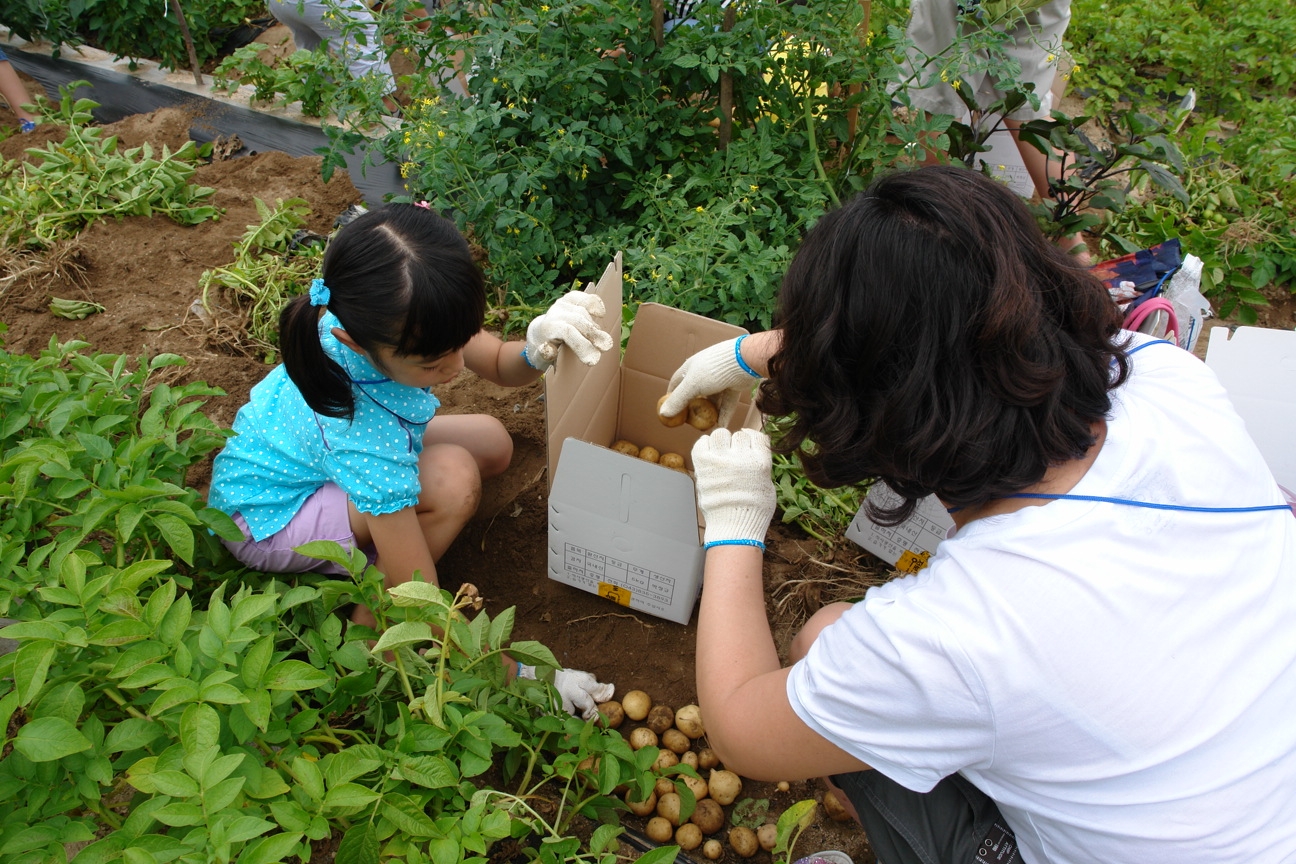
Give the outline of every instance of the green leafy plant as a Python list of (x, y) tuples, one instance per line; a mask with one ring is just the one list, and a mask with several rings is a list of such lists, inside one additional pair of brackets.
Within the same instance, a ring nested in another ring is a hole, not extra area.
[[(310, 211), (304, 199), (295, 198), (277, 202), (273, 209), (259, 199), (254, 199), (261, 222), (249, 227), (235, 246), (235, 258), (231, 263), (203, 273), (200, 279), (200, 300), (209, 320), (217, 326), (217, 333), (242, 349), (249, 344), (269, 362), (274, 362), (278, 343), (278, 319), (284, 305), (294, 296), (304, 293), (319, 270), (323, 249), (323, 243), (299, 243), (295, 240)], [(222, 300), (235, 310), (236, 323), (224, 322)]]
[[(121, 57), (155, 59), (168, 68), (189, 68), (189, 56), (178, 21), (167, 0), (136, 2), (132, 0), (15, 0), (0, 7), (0, 23), (31, 42), (44, 39), (53, 43), (56, 57), (62, 45), (90, 44)], [(183, 10), (199, 61), (203, 63), (218, 55), (221, 37), (249, 19), (264, 13), (264, 5), (256, 0), (185, 0)]]
[(38, 151), (39, 160), (7, 163), (0, 174), (0, 240), (6, 247), (22, 249), (46, 249), (58, 240), (71, 237), (99, 219), (111, 217), (164, 215), (181, 224), (194, 224), (219, 215), (219, 211), (207, 202), (215, 190), (191, 184), (198, 157), (196, 146), (190, 141), (173, 154), (166, 146), (158, 159), (149, 144), (120, 153), (115, 136), (104, 137), (100, 128), (92, 126), (91, 110), (98, 106), (89, 99), (73, 99), (71, 94), (84, 82), (75, 82), (61, 87), (61, 100), (48, 119), (67, 125), (67, 139), (58, 143), (51, 141)]
[[(453, 594), (418, 580), (386, 591), (381, 573), (335, 543), (310, 543), (299, 551), (339, 564), (343, 577), (303, 574), (290, 583), (262, 574), (233, 570), (214, 537), (241, 538), (235, 524), (182, 485), (186, 470), (225, 438), (198, 409), (211, 388), (155, 380), (178, 361), (165, 355), (132, 367), (124, 357), (84, 354), (85, 343), (53, 344), (37, 358), (0, 353), (0, 614), (19, 621), (2, 631), (20, 647), (0, 660), (0, 856), (20, 864), (66, 859), (65, 843), (82, 843), (76, 861), (265, 863), (312, 857), (312, 844), (335, 837), (340, 864), (393, 860), (484, 862), (499, 841), (516, 842), (529, 861), (613, 864), (622, 783), (648, 794), (657, 748), (631, 749), (619, 733), (567, 715), (550, 683), (506, 680), (503, 653), (539, 668), (542, 679), (559, 664), (543, 644), (511, 639), (514, 611), (487, 616), (470, 585)], [(346, 611), (361, 602), (374, 612), (380, 631), (346, 624)], [(673, 846), (644, 860), (671, 860)], [(596, 823), (586, 840), (576, 828)]]
[(338, 81), (346, 80), (346, 69), (325, 50), (308, 51), (300, 50), (272, 65), (265, 62), (260, 55), (268, 47), (255, 42), (238, 49), (219, 63), (214, 72), (213, 89), (219, 92), (232, 92), (241, 86), (252, 85), (254, 99), (265, 104), (287, 105), (298, 102), (303, 114), (310, 117), (319, 117), (335, 106), (342, 88)]
[(862, 504), (867, 488), (857, 487), (844, 487), (830, 490), (817, 487), (807, 479), (795, 457), (787, 454), (773, 454), (773, 473), (778, 505), (784, 523), (794, 523), (811, 536), (824, 543), (832, 544), (848, 526)]

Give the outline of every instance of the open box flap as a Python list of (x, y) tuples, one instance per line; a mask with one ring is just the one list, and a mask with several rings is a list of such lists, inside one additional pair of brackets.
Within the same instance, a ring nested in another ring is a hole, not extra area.
[(1296, 492), (1296, 384), (1296, 331), (1291, 331), (1243, 326), (1231, 333), (1227, 327), (1210, 328), (1205, 362), (1216, 374), (1278, 483), (1288, 489)]

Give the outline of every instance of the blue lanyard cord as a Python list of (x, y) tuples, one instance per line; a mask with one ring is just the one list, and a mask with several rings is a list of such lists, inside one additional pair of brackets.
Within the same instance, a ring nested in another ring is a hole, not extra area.
[(1285, 504), (1239, 507), (1208, 507), (1147, 502), (1130, 499), (1102, 496), (1067, 494), (1021, 493), (1004, 496), (1014, 498), (1052, 500), (1072, 500), (1116, 504), (1151, 509), (1175, 511), (1209, 513), (1243, 513), (1286, 510), (1290, 510), (1290, 506)]
[(1158, 339), (1156, 340), (1150, 341), (1137, 346), (1125, 353), (1127, 357), (1152, 345), (1161, 344), (1167, 344), (1174, 345), (1175, 343), (1165, 339)]

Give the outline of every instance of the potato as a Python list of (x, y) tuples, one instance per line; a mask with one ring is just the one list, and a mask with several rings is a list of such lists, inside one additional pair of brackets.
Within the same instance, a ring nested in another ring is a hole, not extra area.
[(723, 808), (711, 798), (698, 800), (694, 811), (689, 820), (698, 826), (704, 834), (714, 834), (721, 830), (725, 823), (725, 814)]
[(625, 796), (625, 801), (631, 812), (640, 817), (647, 816), (655, 812), (658, 797), (655, 791), (650, 791), (648, 797), (643, 801), (635, 801), (632, 797), (634, 790), (628, 790)]
[(702, 851), (704, 857), (713, 861), (718, 860), (723, 854), (723, 846), (719, 840), (713, 839), (709, 839), (703, 844)]
[(853, 817), (851, 813), (833, 791), (829, 790), (824, 792), (822, 802), (824, 809), (827, 814), (833, 821), (842, 822), (850, 821)]
[(709, 793), (709, 788), (707, 782), (700, 778), (696, 778), (681, 774), (679, 778), (689, 789), (697, 800), (706, 798)]
[(717, 768), (720, 764), (718, 756), (714, 751), (709, 748), (702, 748), (698, 753), (698, 767), (707, 770)]
[(742, 782), (738, 775), (728, 770), (713, 770), (710, 774), (708, 785), (711, 797), (722, 805), (730, 805), (742, 791)]
[(638, 457), (640, 450), (638, 446), (629, 441), (624, 439), (619, 439), (612, 445), (612, 449), (617, 452), (633, 457)]
[(659, 753), (657, 758), (654, 762), (652, 768), (656, 772), (662, 772), (669, 768), (673, 767), (679, 763), (679, 758), (677, 754), (669, 749), (662, 749)]
[(638, 750), (648, 746), (657, 746), (658, 742), (658, 736), (652, 730), (645, 727), (638, 727), (631, 732), (629, 739), (629, 743), (633, 750)]
[(702, 737), (705, 732), (700, 709), (697, 705), (685, 705), (676, 712), (674, 721), (677, 728), (690, 738), (695, 740)]
[(756, 833), (758, 842), (761, 848), (766, 851), (772, 850), (777, 843), (778, 830), (776, 823), (766, 823), (759, 828)]
[(622, 707), (626, 717), (636, 721), (641, 721), (646, 718), (652, 705), (652, 698), (642, 690), (634, 690), (625, 694), (622, 699)]
[(680, 823), (681, 798), (675, 791), (659, 796), (656, 811), (659, 816), (665, 819), (673, 826), (677, 827)]
[(739, 857), (748, 858), (756, 854), (759, 848), (759, 843), (755, 834), (752, 830), (744, 826), (738, 826), (731, 829), (728, 836), (730, 846)]
[(673, 826), (664, 818), (658, 816), (650, 819), (646, 826), (646, 833), (650, 839), (657, 843), (664, 843), (670, 841), (674, 833)]
[(689, 424), (700, 431), (707, 431), (716, 425), (718, 418), (718, 411), (715, 404), (705, 397), (699, 396), (689, 401), (687, 408), (687, 419)]
[(601, 716), (601, 722), (605, 727), (613, 729), (619, 728), (623, 721), (625, 716), (621, 703), (614, 700), (610, 700), (598, 705), (598, 710)]
[(652, 707), (646, 719), (646, 725), (656, 733), (660, 735), (672, 727), (674, 723), (675, 713), (671, 707), (663, 704), (657, 704)]
[[(687, 765), (695, 770), (699, 769), (698, 754), (691, 750), (686, 750), (680, 754), (680, 763)], [(681, 735), (687, 742), (687, 737), (675, 730), (668, 730), (667, 736), (673, 731)], [(664, 735), (663, 740), (666, 740)]]
[(649, 445), (641, 448), (637, 457), (650, 463), (658, 463), (660, 456), (660, 452), (654, 447)]
[(675, 427), (683, 424), (688, 417), (688, 411), (687, 407), (676, 415), (666, 416), (661, 415), (660, 408), (667, 398), (669, 394), (663, 394), (657, 402), (658, 416), (663, 425), (670, 427)]
[(780, 792), (788, 792), (790, 789), (790, 783), (787, 781), (779, 781), (776, 786), (777, 790)]
[(675, 833), (675, 841), (683, 850), (690, 851), (701, 845), (703, 839), (702, 832), (698, 826), (692, 823), (685, 823), (678, 828)]
[(662, 453), (658, 463), (664, 467), (679, 471), (686, 471), (684, 459), (680, 454), (670, 452)]
[(654, 787), (654, 792), (659, 798), (663, 795), (676, 791), (673, 779), (670, 777), (659, 777), (656, 781)]
[[(674, 728), (667, 728), (661, 734), (661, 744), (682, 758), (685, 754), (690, 752), (691, 741), (682, 732)], [(696, 754), (694, 754), (693, 768), (696, 767)]]

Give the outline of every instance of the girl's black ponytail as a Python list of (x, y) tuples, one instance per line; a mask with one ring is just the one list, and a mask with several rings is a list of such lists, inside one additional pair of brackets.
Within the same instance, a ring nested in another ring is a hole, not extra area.
[(280, 349), (286, 371), (311, 409), (321, 415), (339, 418), (350, 418), (354, 411), (354, 399), (349, 378), (341, 366), (326, 354), (320, 341), (318, 329), (319, 307), (312, 305), (310, 297), (303, 295), (293, 299), (281, 312), (279, 326)]

